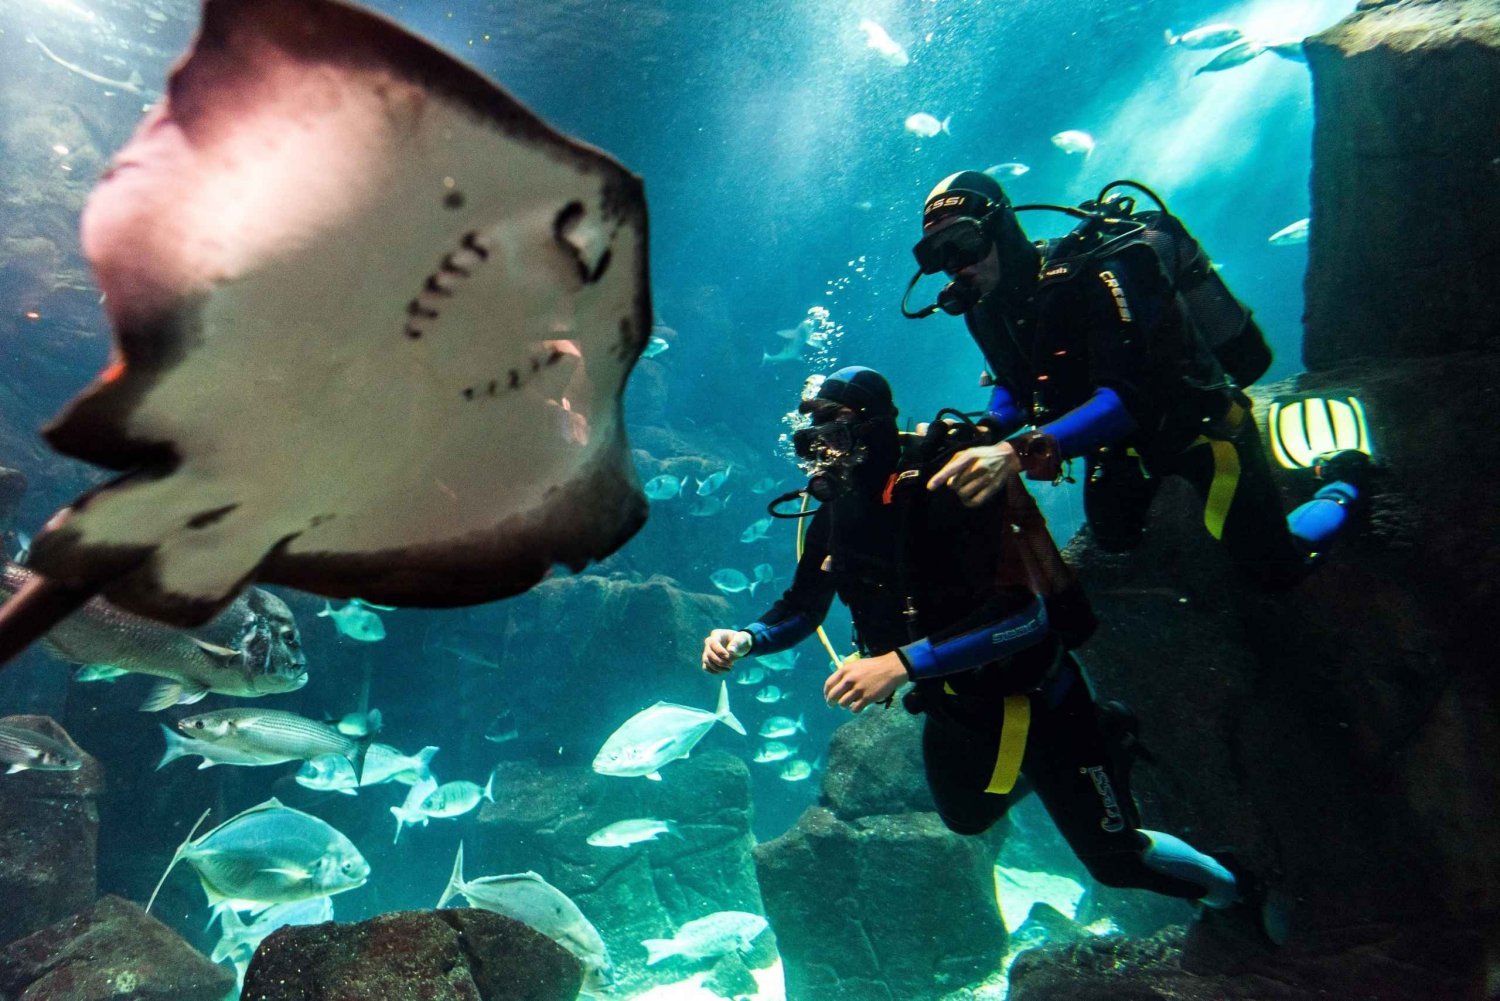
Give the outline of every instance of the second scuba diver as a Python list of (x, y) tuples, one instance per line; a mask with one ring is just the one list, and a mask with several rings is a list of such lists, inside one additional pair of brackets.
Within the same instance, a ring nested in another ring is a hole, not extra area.
[[(1337, 449), (1308, 459), (1323, 484), (1308, 501), (1285, 517), (1247, 399), (1229, 370), (1248, 357), (1246, 384), (1263, 372), (1271, 357), (1244, 307), (1230, 296), (1190, 237), (1163, 206), (1156, 231), (1138, 224), (1113, 239), (1100, 231), (1130, 215), (1102, 193), (1092, 216), (1068, 238), (1038, 247), (1026, 237), (999, 182), (981, 171), (960, 171), (940, 181), (924, 202), (923, 238), (914, 248), (920, 275), (946, 273), (951, 280), (934, 305), (905, 315), (919, 319), (939, 310), (963, 316), (994, 381), (989, 410), (1009, 439), (960, 452), (932, 479), (931, 487), (951, 486), (965, 503), (983, 503), (1021, 470), (1031, 479), (1056, 481), (1069, 458), (1086, 458), (1085, 509), (1094, 540), (1103, 548), (1121, 552), (1139, 543), (1150, 503), (1162, 476), (1183, 475), (1204, 498), (1204, 523), (1241, 568), (1269, 590), (1299, 582), (1365, 501), (1369, 456), (1356, 448)], [(1238, 357), (1206, 343), (1201, 324), (1231, 324), (1228, 346)], [(1165, 240), (1182, 272), (1158, 256)]]
[(926, 778), (942, 821), (954, 832), (973, 836), (991, 828), (1024, 790), (1034, 790), (1078, 858), (1103, 885), (1145, 889), (1223, 909), (1242, 902), (1259, 910), (1260, 894), (1221, 862), (1172, 835), (1142, 828), (1129, 787), (1135, 718), (1118, 703), (1097, 703), (1070, 649), (1088, 637), (1095, 624), (1081, 590), (1059, 555), (1033, 500), (1016, 477), (978, 506), (967, 506), (952, 492), (924, 488), (968, 425), (936, 421), (928, 437), (903, 453), (890, 386), (877, 371), (855, 366), (833, 373), (800, 408), (812, 421), (794, 434), (794, 448), (811, 476), (809, 492), (824, 503), (813, 513), (792, 585), (760, 618), (741, 629), (714, 629), (705, 640), (702, 665), (710, 674), (729, 671), (738, 657), (786, 650), (815, 632), (837, 595), (852, 613), (860, 656), (848, 659), (826, 680), (825, 699), (856, 713), (890, 698), (903, 683), (915, 681), (905, 706), (925, 715), (921, 749)]

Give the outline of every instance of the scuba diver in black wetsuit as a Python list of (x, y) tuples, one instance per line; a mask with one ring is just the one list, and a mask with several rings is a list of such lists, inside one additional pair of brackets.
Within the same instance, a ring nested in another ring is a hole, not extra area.
[(1019, 478), (979, 506), (965, 506), (953, 492), (925, 490), (925, 484), (954, 447), (947, 441), (974, 426), (936, 421), (925, 438), (903, 452), (891, 392), (884, 378), (868, 368), (849, 367), (830, 375), (800, 409), (813, 423), (794, 434), (794, 446), (812, 476), (807, 491), (823, 502), (812, 516), (792, 585), (764, 615), (741, 630), (715, 629), (704, 641), (703, 668), (710, 673), (728, 672), (738, 657), (786, 650), (816, 631), (836, 594), (851, 611), (861, 656), (848, 659), (826, 680), (826, 700), (855, 712), (889, 699), (905, 681), (916, 682), (904, 700), (908, 710), (925, 713), (922, 749), (926, 777), (944, 824), (960, 834), (981, 834), (1002, 818), (1018, 794), (1033, 789), (1074, 851), (1096, 879), (1109, 886), (1142, 888), (1223, 909), (1241, 901), (1243, 886), (1224, 864), (1168, 834), (1141, 829), (1128, 784), (1134, 718), (1119, 704), (1097, 703), (1070, 649), (1093, 632), (1093, 616)]
[[(920, 275), (945, 272), (952, 280), (934, 305), (905, 315), (918, 319), (938, 311), (962, 315), (988, 366), (994, 389), (987, 409), (1011, 438), (958, 454), (930, 483), (933, 489), (949, 485), (965, 503), (983, 503), (1019, 470), (1032, 479), (1057, 481), (1070, 458), (1086, 458), (1085, 509), (1095, 541), (1106, 550), (1123, 551), (1140, 543), (1151, 498), (1163, 476), (1186, 477), (1205, 499), (1205, 524), (1238, 565), (1269, 590), (1289, 587), (1302, 579), (1334, 536), (1348, 525), (1365, 500), (1370, 456), (1354, 447), (1313, 454), (1307, 461), (1323, 484), (1310, 500), (1285, 517), (1249, 403), (1229, 369), (1246, 385), (1265, 371), (1271, 356), (1247, 311), (1228, 293), (1191, 237), (1163, 207), (1150, 231), (1116, 206), (1134, 201), (1105, 195), (1135, 182), (1114, 182), (1091, 204), (1084, 223), (1068, 237), (1037, 246), (1026, 237), (999, 182), (983, 172), (961, 171), (939, 182), (924, 203), (923, 238), (914, 248)], [(1232, 325), (1228, 350), (1205, 344), (1203, 324)], [(1110, 225), (1124, 230), (1119, 238), (1106, 238)], [(1161, 255), (1164, 239), (1174, 266)]]

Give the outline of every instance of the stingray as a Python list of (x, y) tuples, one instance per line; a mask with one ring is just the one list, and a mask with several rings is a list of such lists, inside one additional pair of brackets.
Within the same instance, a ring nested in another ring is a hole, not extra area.
[(165, 93), (91, 193), (82, 218), (82, 244), (104, 294), (115, 346), (107, 367), (42, 433), (55, 450), (120, 473), (56, 513), (31, 548), (38, 582), (0, 610), (0, 663), (96, 592), (132, 612), (185, 628), (206, 621), (252, 580), (391, 605), (450, 607), (504, 598), (530, 588), (559, 564), (575, 571), (619, 548), (643, 523), (647, 507), (629, 458), (620, 398), (652, 328), (643, 183), (608, 155), (558, 132), (489, 80), (391, 22), (336, 0), (205, 0), (199, 35), (169, 76)]

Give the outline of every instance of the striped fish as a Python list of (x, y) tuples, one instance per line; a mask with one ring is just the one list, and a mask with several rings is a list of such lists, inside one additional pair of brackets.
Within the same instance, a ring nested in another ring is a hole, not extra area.
[(82, 765), (82, 759), (62, 743), (28, 728), (0, 723), (0, 765), (6, 765), (6, 775), (29, 769), (44, 771), (67, 771), (78, 770)]
[(322, 754), (338, 754), (354, 762), (360, 746), (357, 741), (339, 732), (335, 727), (285, 711), (251, 708), (229, 708), (186, 717), (176, 724), (185, 735), (195, 740), (209, 742), (229, 750), (258, 756), (263, 763), (310, 759)]

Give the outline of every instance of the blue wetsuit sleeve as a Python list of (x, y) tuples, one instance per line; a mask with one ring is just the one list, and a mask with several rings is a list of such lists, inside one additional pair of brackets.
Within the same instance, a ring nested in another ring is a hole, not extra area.
[(1110, 387), (1100, 387), (1083, 404), (1054, 421), (1038, 429), (1057, 440), (1060, 456), (1066, 459), (1078, 457), (1098, 447), (1118, 441), (1137, 430), (1137, 425), (1117, 392)]
[(901, 647), (899, 653), (913, 680), (939, 677), (973, 669), (992, 662), (1010, 657), (1046, 639), (1051, 634), (1044, 602), (1039, 596), (1034, 596), (1032, 603), (1017, 613), (975, 629), (942, 638), (928, 637)]
[(1025, 423), (1025, 416), (1010, 390), (1002, 384), (997, 383), (993, 386), (990, 399), (986, 409), (1000, 424), (1004, 432), (1008, 433)]
[(826, 616), (836, 591), (830, 574), (822, 569), (828, 554), (828, 521), (824, 510), (820, 509), (813, 517), (805, 538), (804, 547), (792, 584), (775, 604), (753, 622), (742, 628), (752, 636), (752, 652), (756, 654), (774, 653), (790, 648), (813, 634)]

